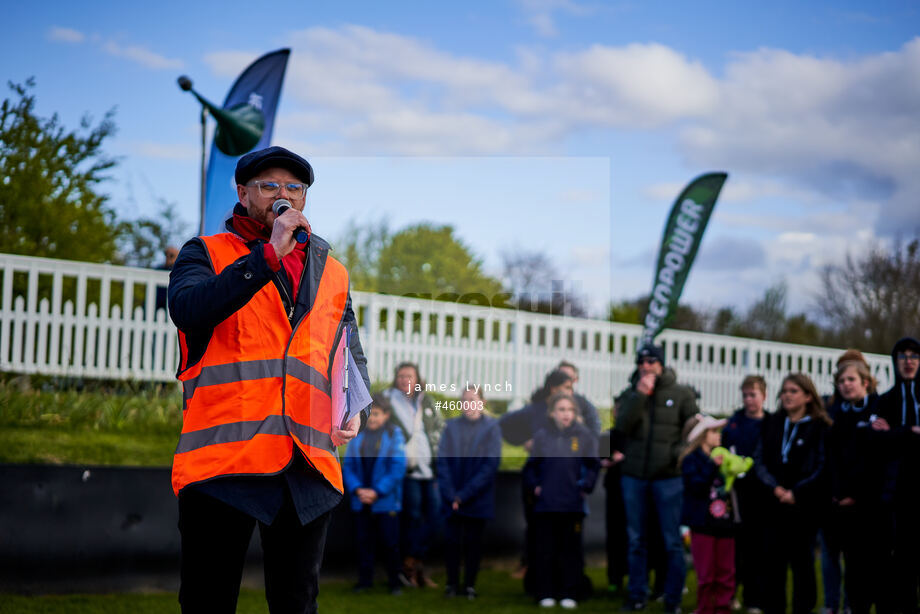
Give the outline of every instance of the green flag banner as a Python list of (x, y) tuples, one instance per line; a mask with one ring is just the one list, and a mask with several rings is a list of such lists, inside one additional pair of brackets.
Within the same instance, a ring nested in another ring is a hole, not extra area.
[(692, 181), (683, 191), (674, 203), (665, 226), (643, 330), (640, 346), (653, 342), (655, 337), (668, 325), (676, 311), (683, 288), (696, 255), (704, 232), (727, 174), (721, 172), (703, 175)]

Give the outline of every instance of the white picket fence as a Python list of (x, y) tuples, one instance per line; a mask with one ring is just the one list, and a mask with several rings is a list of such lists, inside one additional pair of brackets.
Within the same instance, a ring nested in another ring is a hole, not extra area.
[[(425, 383), (452, 394), (451, 384), (458, 390), (468, 382), (484, 386), (485, 397), (522, 403), (561, 359), (571, 361), (581, 369), (578, 390), (600, 407), (610, 407), (612, 396), (625, 387), (633, 366), (640, 326), (360, 292), (352, 293), (372, 380), (390, 380), (398, 362), (418, 362)], [(178, 360), (175, 330), (163, 309), (156, 310), (156, 288), (168, 284), (168, 272), (0, 254), (0, 371), (27, 374), (37, 373), (68, 378), (95, 378), (152, 381), (172, 381)], [(824, 394), (832, 391), (831, 377), (839, 349), (804, 346), (717, 335), (669, 330), (657, 339), (665, 346), (668, 365), (676, 368), (680, 381), (694, 386), (701, 393), (700, 407), (719, 413), (739, 405), (739, 384), (745, 375), (756, 372), (767, 378), (769, 396), (775, 393), (783, 376), (793, 370), (809, 373)], [(888, 356), (866, 355), (883, 389), (891, 380), (891, 362)]]

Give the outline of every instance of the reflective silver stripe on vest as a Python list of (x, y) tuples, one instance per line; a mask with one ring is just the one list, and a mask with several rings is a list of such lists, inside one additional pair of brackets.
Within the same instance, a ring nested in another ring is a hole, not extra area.
[(335, 450), (330, 435), (322, 432), (309, 426), (298, 423), (288, 416), (284, 415), (289, 431), (299, 439), (303, 443), (312, 447), (322, 449), (334, 454)]
[(251, 440), (256, 434), (289, 435), (283, 415), (271, 415), (262, 420), (244, 421), (233, 423), (229, 423), (181, 434), (179, 440), (176, 451), (177, 454), (191, 451), (211, 445)]
[(232, 383), (242, 381), (276, 377), (282, 377), (283, 359), (263, 359), (222, 364), (203, 367), (198, 375), (183, 382), (183, 401), (185, 407), (198, 387)]
[(329, 395), (331, 387), (327, 378), (313, 367), (302, 361), (294, 357), (289, 356), (287, 359), (287, 374), (299, 380), (309, 384), (321, 391)]

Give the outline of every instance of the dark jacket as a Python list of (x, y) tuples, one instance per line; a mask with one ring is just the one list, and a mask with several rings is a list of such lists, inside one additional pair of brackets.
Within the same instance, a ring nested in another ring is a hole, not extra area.
[(854, 406), (841, 399), (834, 403), (828, 412), (833, 422), (828, 434), (827, 445), (827, 462), (832, 498), (838, 501), (851, 496), (857, 504), (874, 505), (880, 500), (883, 481), (884, 464), (881, 457), (883, 450), (880, 434), (872, 430), (870, 418), (878, 412), (878, 394), (870, 394), (864, 403)]
[(377, 492), (378, 498), (371, 506), (371, 511), (375, 513), (397, 511), (401, 511), (403, 477), (405, 473), (406, 459), (402, 431), (389, 423), (383, 426), (370, 481), (365, 480), (362, 464), (361, 446), (367, 434), (367, 430), (361, 432), (348, 444), (342, 468), (345, 491), (351, 494), (351, 509), (358, 512), (363, 506), (354, 492), (357, 488), (371, 488)]
[[(818, 515), (828, 500), (825, 466), (825, 440), (828, 428), (826, 423), (818, 419), (800, 420), (797, 425), (791, 424), (786, 428), (786, 412), (780, 408), (776, 413), (766, 414), (763, 422), (761, 438), (754, 455), (756, 476), (769, 492), (771, 501), (777, 501), (772, 492), (778, 485), (793, 492), (796, 508)], [(790, 443), (786, 463), (782, 454), (784, 430)]]
[(548, 409), (545, 401), (535, 401), (518, 410), (505, 413), (500, 419), (499, 423), (503, 437), (509, 444), (519, 446), (533, 438), (536, 432), (551, 425), (551, 421), (548, 415)]
[(887, 454), (886, 483), (883, 496), (886, 500), (897, 499), (901, 504), (913, 507), (920, 506), (920, 489), (916, 486), (920, 477), (920, 435), (912, 431), (911, 427), (920, 425), (920, 382), (916, 376), (913, 380), (903, 380), (897, 367), (896, 356), (899, 352), (920, 347), (920, 341), (906, 336), (895, 344), (891, 353), (895, 378), (894, 386), (879, 398), (879, 415), (887, 420), (891, 431), (881, 434)]
[[(484, 414), (480, 419), (471, 420), (461, 417), (449, 420), (441, 436), (437, 462), (437, 478), (442, 501), (448, 514), (479, 518), (490, 518), (494, 516), (495, 482), (501, 455), (501, 438), (497, 420)], [(455, 498), (460, 500), (459, 510), (455, 512), (451, 507)]]
[(732, 493), (723, 492), (724, 480), (717, 464), (699, 447), (684, 458), (681, 468), (684, 486), (683, 497), (682, 522), (698, 533), (720, 536), (731, 536), (736, 522), (735, 508)]
[(678, 477), (680, 473), (677, 460), (684, 445), (682, 433), (687, 421), (699, 412), (695, 393), (691, 388), (676, 383), (676, 375), (672, 369), (666, 368), (658, 379), (652, 397), (641, 394), (636, 388), (638, 373), (633, 374), (630, 387), (622, 393), (620, 405), (616, 415), (615, 430), (624, 434), (626, 440), (622, 473), (640, 479), (658, 479)]
[(597, 454), (597, 438), (583, 425), (576, 422), (563, 430), (558, 429), (554, 423), (536, 433), (530, 457), (524, 467), (523, 474), (525, 488), (531, 492), (539, 485), (542, 493), (535, 499), (534, 512), (563, 512), (586, 513), (585, 496), (592, 492), (597, 478), (600, 464)]
[(729, 449), (734, 448), (734, 453), (743, 456), (753, 456), (755, 450), (760, 437), (763, 419), (754, 419), (747, 416), (744, 408), (740, 408), (732, 414), (722, 431), (722, 445)]

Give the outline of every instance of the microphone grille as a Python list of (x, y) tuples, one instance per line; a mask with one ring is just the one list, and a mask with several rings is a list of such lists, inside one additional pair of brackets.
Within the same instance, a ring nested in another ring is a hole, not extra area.
[(278, 199), (273, 203), (272, 210), (276, 215), (280, 215), (284, 213), (287, 209), (292, 208), (291, 204), (288, 200), (284, 199)]

